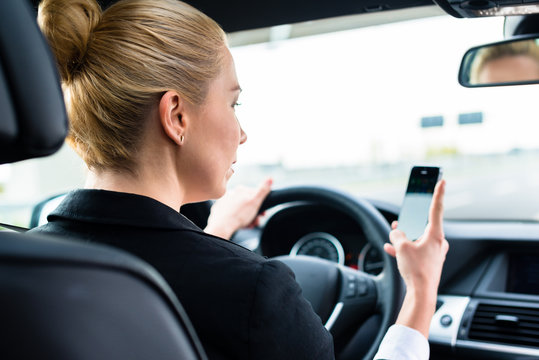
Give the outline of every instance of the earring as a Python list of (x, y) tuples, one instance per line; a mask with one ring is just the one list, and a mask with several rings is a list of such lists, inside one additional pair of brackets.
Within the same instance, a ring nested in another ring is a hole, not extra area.
[(181, 145), (182, 144), (183, 144), (185, 137), (182, 135), (181, 134), (179, 140)]

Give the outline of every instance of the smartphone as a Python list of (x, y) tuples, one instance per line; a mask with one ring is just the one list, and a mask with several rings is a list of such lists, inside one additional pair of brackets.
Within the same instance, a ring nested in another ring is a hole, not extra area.
[(405, 196), (398, 219), (398, 229), (402, 231), (406, 234), (407, 238), (413, 241), (417, 240), (423, 233), (427, 224), (430, 206), (435, 186), (437, 182), (441, 179), (442, 171), (440, 167), (436, 167), (414, 166), (411, 171)]

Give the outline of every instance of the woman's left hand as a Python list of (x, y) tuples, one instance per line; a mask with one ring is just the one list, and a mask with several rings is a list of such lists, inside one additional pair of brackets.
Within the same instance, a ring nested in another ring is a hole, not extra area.
[(445, 191), (445, 180), (441, 180), (436, 186), (431, 204), (428, 224), (422, 236), (415, 241), (409, 241), (403, 231), (397, 230), (397, 221), (392, 224), (393, 229), (390, 234), (390, 243), (384, 244), (384, 249), (389, 255), (396, 257), (399, 271), (406, 285), (406, 295), (396, 323), (418, 330), (428, 339), (431, 320), (435, 311), (438, 288), (445, 258), (449, 248), (449, 244), (445, 238), (443, 228), (443, 199)]
[(241, 228), (258, 225), (259, 219), (258, 212), (263, 201), (271, 191), (272, 179), (268, 178), (259, 187), (255, 188), (241, 186), (226, 192), (224, 196), (216, 201), (212, 206), (207, 226), (204, 230), (208, 233), (226, 239), (230, 239), (234, 232)]

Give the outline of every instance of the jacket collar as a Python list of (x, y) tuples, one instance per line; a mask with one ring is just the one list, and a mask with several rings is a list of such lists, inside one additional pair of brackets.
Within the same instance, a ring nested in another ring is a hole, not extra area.
[(139, 227), (178, 230), (192, 230), (202, 233), (201, 229), (177, 211), (154, 199), (140, 195), (102, 190), (86, 189), (78, 189), (70, 192), (57, 208), (48, 217), (49, 221), (65, 219), (86, 222), (125, 225)]

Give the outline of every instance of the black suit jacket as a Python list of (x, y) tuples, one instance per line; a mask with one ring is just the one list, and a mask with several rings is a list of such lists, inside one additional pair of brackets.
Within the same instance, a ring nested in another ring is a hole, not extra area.
[(304, 298), (291, 270), (281, 262), (266, 259), (236, 244), (207, 234), (175, 210), (153, 199), (138, 195), (98, 190), (77, 190), (70, 193), (57, 209), (48, 217), (49, 223), (32, 231), (108, 244), (131, 252), (154, 266), (165, 278), (185, 308), (210, 359), (334, 359), (332, 337), (325, 329), (310, 305)]

